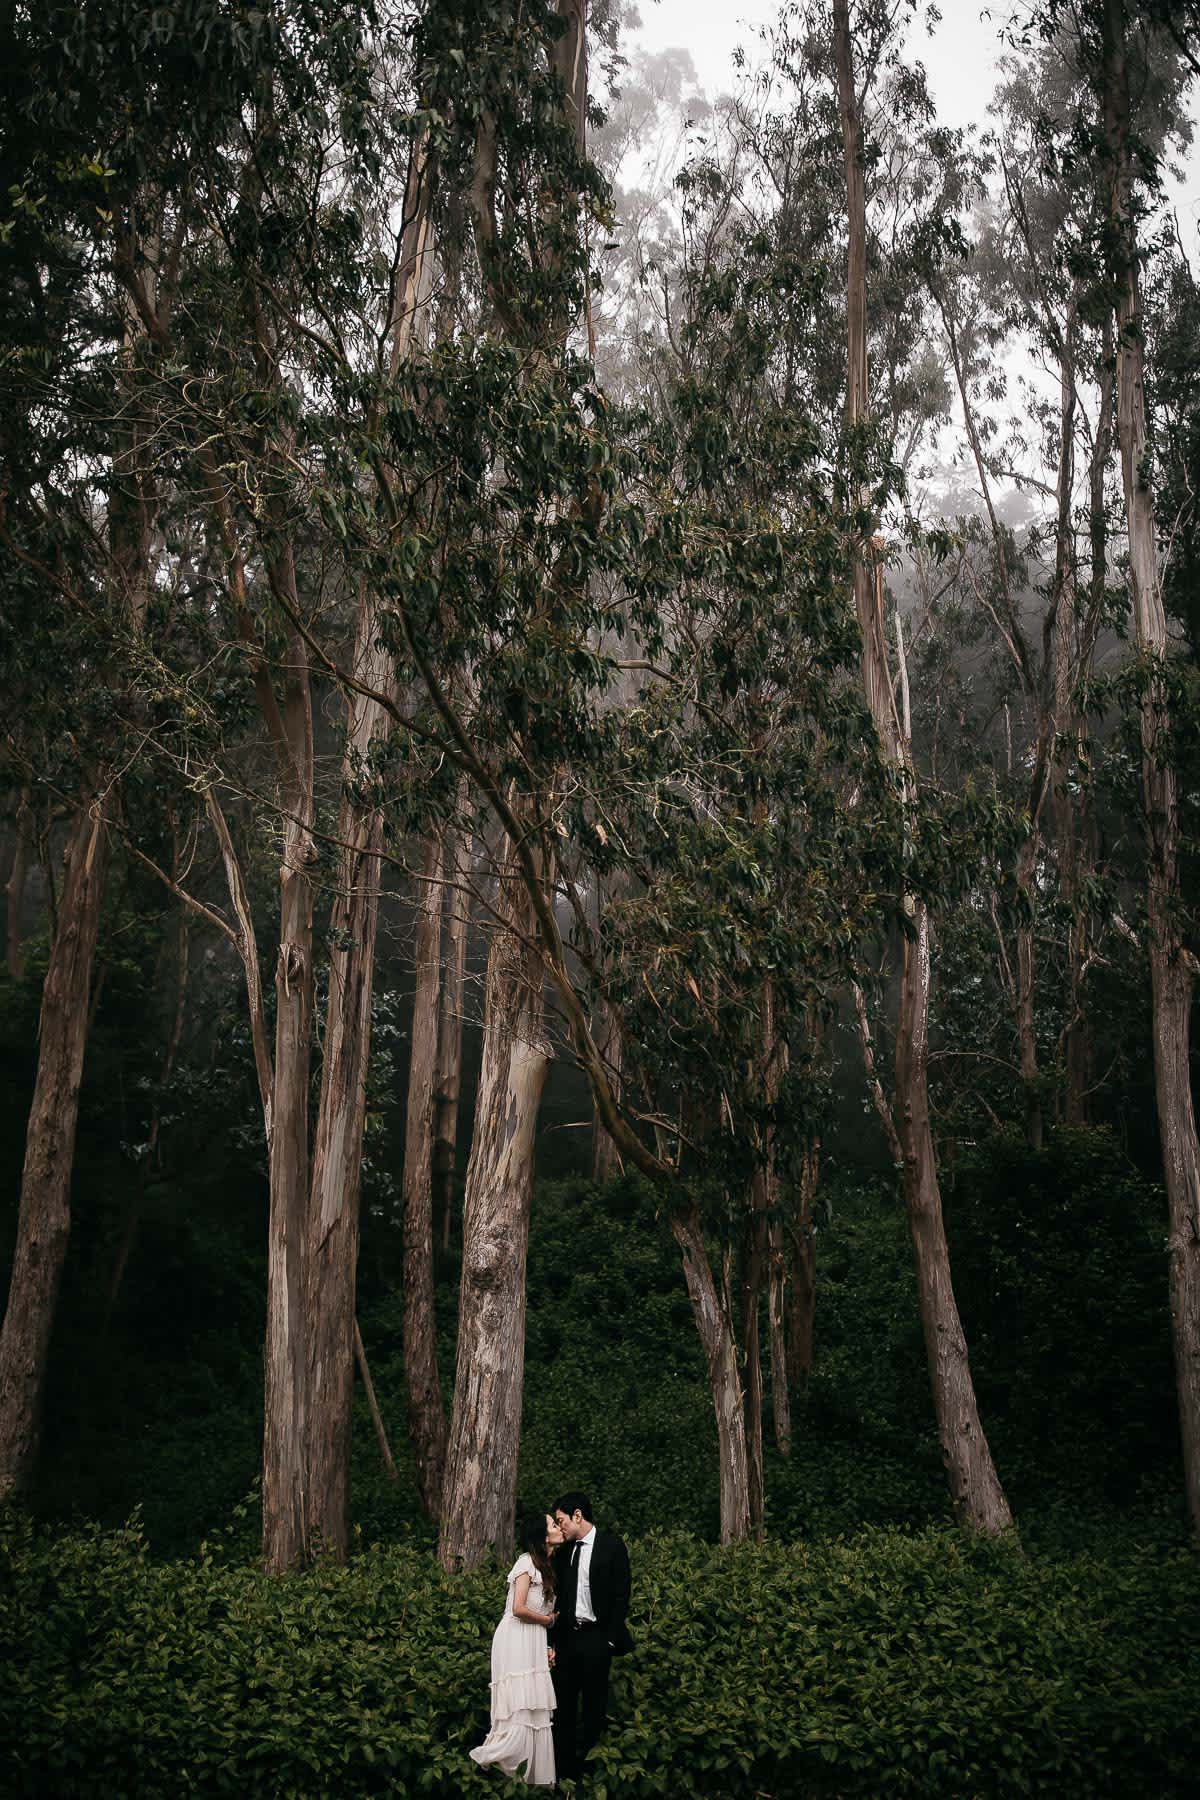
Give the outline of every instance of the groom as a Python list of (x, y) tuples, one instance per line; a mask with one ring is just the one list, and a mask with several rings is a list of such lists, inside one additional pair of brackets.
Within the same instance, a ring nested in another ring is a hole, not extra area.
[(624, 1543), (612, 1533), (598, 1530), (592, 1520), (592, 1502), (586, 1494), (572, 1489), (555, 1502), (554, 1515), (565, 1539), (554, 1555), (557, 1622), (549, 1634), (555, 1653), (553, 1676), (556, 1698), (553, 1732), (558, 1777), (580, 1778), (588, 1754), (607, 1724), (608, 1683), (612, 1657), (632, 1650), (633, 1642), (625, 1623), (630, 1594), (630, 1563)]

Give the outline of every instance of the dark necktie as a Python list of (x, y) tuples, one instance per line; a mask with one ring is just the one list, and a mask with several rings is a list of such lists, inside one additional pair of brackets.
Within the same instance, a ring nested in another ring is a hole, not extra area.
[(573, 1625), (576, 1618), (578, 1582), (578, 1570), (581, 1548), (580, 1540), (575, 1540), (571, 1547), (569, 1565), (570, 1573), (568, 1583), (568, 1604), (565, 1609), (568, 1618)]

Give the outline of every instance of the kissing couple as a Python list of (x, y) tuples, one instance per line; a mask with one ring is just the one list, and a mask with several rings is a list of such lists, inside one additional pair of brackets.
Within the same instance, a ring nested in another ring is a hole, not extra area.
[(529, 1786), (553, 1787), (560, 1779), (580, 1779), (585, 1760), (607, 1724), (608, 1686), (612, 1658), (634, 1648), (626, 1623), (630, 1594), (630, 1566), (627, 1550), (619, 1536), (596, 1528), (590, 1496), (572, 1489), (557, 1499), (551, 1512), (526, 1517), (520, 1535), (522, 1551), (507, 1577), (507, 1601), (491, 1646), (491, 1724), (485, 1743), (468, 1753), (479, 1765), (496, 1765), (509, 1775), (521, 1775)]

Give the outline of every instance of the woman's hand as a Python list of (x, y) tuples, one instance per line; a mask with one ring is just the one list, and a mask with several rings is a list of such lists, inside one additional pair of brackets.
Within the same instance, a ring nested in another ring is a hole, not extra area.
[(545, 1616), (545, 1622), (547, 1629), (552, 1628), (556, 1622), (558, 1615), (556, 1610)]

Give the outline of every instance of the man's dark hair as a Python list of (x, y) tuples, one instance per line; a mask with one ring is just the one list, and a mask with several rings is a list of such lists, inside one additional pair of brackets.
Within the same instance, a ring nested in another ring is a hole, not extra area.
[(570, 1517), (577, 1509), (588, 1522), (594, 1522), (591, 1499), (587, 1494), (578, 1490), (569, 1490), (554, 1503), (554, 1512), (562, 1511)]

